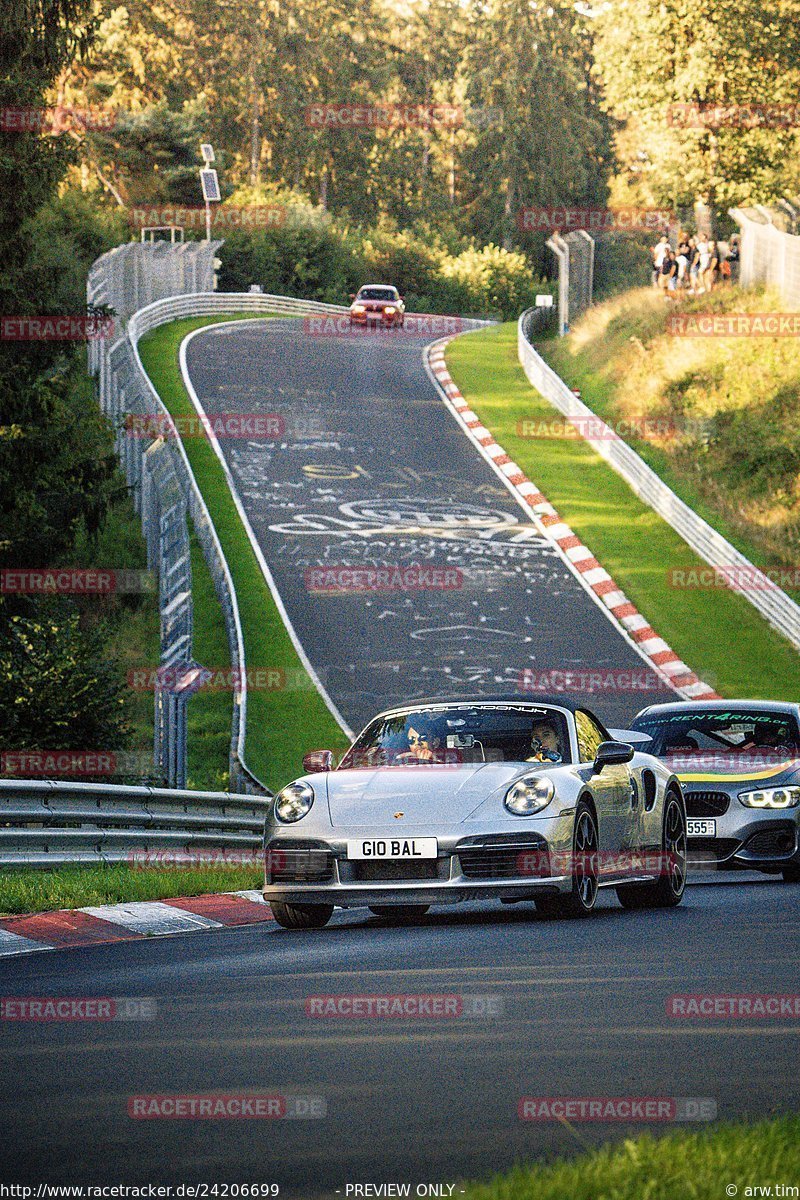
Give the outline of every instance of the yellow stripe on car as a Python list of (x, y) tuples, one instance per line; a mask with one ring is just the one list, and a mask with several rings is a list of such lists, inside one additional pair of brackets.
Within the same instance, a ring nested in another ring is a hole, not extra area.
[(755, 772), (742, 772), (734, 774), (710, 773), (678, 773), (678, 779), (684, 782), (744, 782), (752, 780), (759, 780), (772, 778), (783, 773), (793, 765), (791, 760), (768, 769)]

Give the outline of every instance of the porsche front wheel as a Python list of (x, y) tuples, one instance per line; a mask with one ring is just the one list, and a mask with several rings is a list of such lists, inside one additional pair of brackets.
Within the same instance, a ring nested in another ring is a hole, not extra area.
[(618, 899), (625, 909), (667, 908), (677, 906), (681, 901), (685, 890), (687, 862), (686, 820), (683, 804), (673, 791), (666, 796), (662, 835), (662, 859), (659, 879), (654, 883), (622, 885), (616, 889)]
[(562, 917), (576, 917), (587, 916), (593, 910), (597, 898), (599, 866), (598, 861), (599, 840), (597, 822), (590, 806), (581, 800), (576, 811), (573, 839), (572, 887), (570, 892), (562, 895), (540, 897), (535, 900), (536, 910), (544, 915)]

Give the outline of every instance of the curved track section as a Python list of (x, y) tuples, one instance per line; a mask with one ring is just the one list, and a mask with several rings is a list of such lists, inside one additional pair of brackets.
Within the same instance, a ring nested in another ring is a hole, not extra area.
[[(196, 331), (185, 343), (185, 365), (196, 400), (210, 417), (222, 417), (219, 447), (290, 624), (321, 685), (348, 725), (357, 729), (379, 708), (437, 694), (469, 695), (556, 689), (571, 672), (569, 691), (593, 705), (609, 724), (622, 724), (645, 703), (674, 698), (673, 691), (574, 576), (554, 542), (543, 535), (448, 412), (426, 370), (422, 354), (428, 339), (397, 331), (343, 334), (304, 320), (241, 322)], [(269, 416), (259, 437), (226, 436), (228, 414)]]

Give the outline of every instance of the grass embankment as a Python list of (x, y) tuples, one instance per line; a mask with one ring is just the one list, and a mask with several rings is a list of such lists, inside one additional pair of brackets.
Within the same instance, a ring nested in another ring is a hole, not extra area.
[[(650, 287), (627, 292), (593, 308), (578, 321), (566, 338), (541, 343), (539, 351), (570, 386), (581, 390), (584, 402), (609, 423), (622, 422), (620, 432), (671, 488), (760, 567), (800, 569), (800, 427), (796, 418), (800, 393), (800, 339), (791, 336), (763, 337), (676, 336), (667, 331), (667, 317), (674, 313), (760, 313), (781, 311), (785, 307), (777, 296), (730, 287), (676, 304), (667, 302)], [(800, 601), (800, 585), (784, 588)]]
[[(246, 757), (249, 768), (272, 789), (278, 788), (300, 773), (302, 754), (308, 749), (320, 747), (343, 750), (348, 742), (306, 673), (287, 632), (244, 529), (226, 481), (222, 466), (206, 438), (190, 437), (184, 443), (194, 473), (206, 502), (233, 577), (243, 631), (248, 674), (263, 668), (279, 672), (284, 684), (271, 690), (248, 690)], [(173, 417), (194, 416), (195, 411), (181, 378), (178, 355), (181, 342), (191, 330), (227, 319), (253, 319), (251, 314), (235, 314), (214, 318), (193, 318), (172, 323), (148, 334), (140, 346), (143, 365)], [(222, 711), (224, 715), (225, 745), (224, 762), (227, 767), (227, 739), (230, 727), (231, 693), (199, 693), (190, 701), (190, 764), (197, 732), (209, 745), (218, 745), (222, 754)], [(214, 649), (195, 645), (195, 656), (203, 665), (216, 666), (224, 650), (217, 637)], [(210, 607), (220, 610), (213, 593), (206, 599), (200, 597), (201, 612), (196, 610), (197, 627)], [(216, 662), (202, 656), (216, 653)], [(223, 662), (228, 662), (226, 643)]]
[[(579, 437), (558, 435), (559, 415), (529, 384), (517, 360), (515, 324), (460, 337), (447, 348), (449, 370), (475, 413), (591, 550), (663, 638), (699, 675), (726, 697), (746, 696), (793, 700), (800, 694), (800, 655), (759, 616), (747, 600), (725, 589), (676, 588), (672, 583), (671, 571), (701, 569), (704, 565), (667, 524), (635, 496), (626, 483)], [(524, 421), (549, 430), (549, 436), (527, 437)], [(588, 390), (583, 394), (591, 407), (593, 402)]]
[(237, 866), (171, 870), (166, 868), (137, 869), (127, 865), (113, 866), (79, 866), (50, 871), (19, 870), (0, 872), (0, 914), (44, 912), (59, 909), (159, 899), (257, 888), (263, 881), (263, 871), (258, 867)]
[(660, 1138), (645, 1136), (599, 1149), (572, 1159), (540, 1165), (518, 1167), (487, 1182), (466, 1186), (465, 1200), (651, 1200), (724, 1200), (724, 1196), (736, 1195), (740, 1198), (776, 1194), (776, 1185), (796, 1186), (800, 1173), (800, 1120), (796, 1117), (783, 1117), (750, 1125), (723, 1125), (698, 1132), (689, 1130)]

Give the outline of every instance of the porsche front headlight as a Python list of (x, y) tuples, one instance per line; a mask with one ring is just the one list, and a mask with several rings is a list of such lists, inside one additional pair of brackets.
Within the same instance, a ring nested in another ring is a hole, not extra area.
[(550, 802), (555, 794), (555, 789), (552, 781), (547, 775), (532, 775), (518, 780), (507, 792), (504, 801), (504, 805), (512, 814), (520, 816), (532, 815), (544, 809)]
[(281, 790), (275, 798), (274, 811), (280, 822), (291, 823), (301, 820), (310, 810), (314, 801), (314, 790), (308, 783), (299, 782), (290, 784)]
[(790, 787), (770, 788), (739, 793), (739, 800), (745, 807), (761, 809), (784, 809), (796, 807), (800, 804), (800, 787)]

